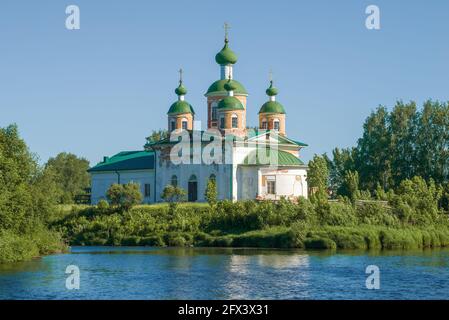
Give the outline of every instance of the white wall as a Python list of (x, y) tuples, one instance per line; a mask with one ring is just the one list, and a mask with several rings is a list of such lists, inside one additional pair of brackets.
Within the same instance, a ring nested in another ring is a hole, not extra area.
[[(113, 172), (91, 172), (91, 184), (92, 188), (91, 203), (95, 205), (102, 199), (106, 199), (106, 193), (110, 186), (115, 183), (118, 183), (118, 177), (117, 173)], [(153, 202), (154, 174), (153, 170), (135, 170), (131, 171), (120, 171), (120, 183), (125, 184), (131, 182), (139, 183), (140, 185), (142, 196), (144, 196), (144, 184), (150, 184), (150, 188), (151, 196), (143, 198), (143, 203), (149, 203)]]
[(208, 180), (213, 173), (216, 177), (218, 199), (229, 199), (230, 187), (230, 165), (223, 165), (187, 164), (183, 164), (175, 165), (169, 160), (160, 161), (159, 151), (157, 151), (156, 156), (156, 202), (162, 202), (161, 194), (164, 188), (171, 183), (171, 178), (173, 175), (177, 175), (178, 186), (188, 192), (188, 182), (191, 175), (195, 175), (197, 177), (198, 187), (198, 202), (206, 202), (204, 195)]

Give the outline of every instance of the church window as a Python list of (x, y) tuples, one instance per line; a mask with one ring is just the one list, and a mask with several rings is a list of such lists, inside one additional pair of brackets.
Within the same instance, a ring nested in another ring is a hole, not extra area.
[(178, 180), (176, 175), (173, 175), (171, 178), (171, 184), (173, 187), (177, 187), (178, 185)]
[(182, 128), (183, 130), (187, 130), (188, 126), (187, 127), (188, 123), (186, 120), (183, 120), (182, 123)]
[(232, 128), (238, 128), (238, 117), (237, 115), (233, 115), (232, 118)]
[(151, 188), (150, 184), (145, 184), (144, 187), (144, 196), (146, 197), (150, 197), (151, 193)]
[(170, 131), (174, 131), (176, 128), (176, 122), (173, 120), (171, 120), (170, 123)]
[(266, 119), (264, 119), (261, 124), (261, 129), (262, 129), (266, 130), (267, 128), (267, 123)]
[(267, 182), (267, 193), (270, 194), (276, 194), (276, 181), (274, 180), (270, 180), (268, 181)]
[(211, 106), (211, 110), (212, 116), (211, 114), (212, 120), (212, 121), (216, 121), (218, 119), (217, 108), (217, 102), (213, 102)]
[(221, 117), (220, 120), (220, 128), (223, 129), (224, 129), (225, 125), (225, 121), (224, 117)]
[(274, 123), (274, 130), (279, 131), (280, 127), (280, 123), (279, 120), (275, 120)]

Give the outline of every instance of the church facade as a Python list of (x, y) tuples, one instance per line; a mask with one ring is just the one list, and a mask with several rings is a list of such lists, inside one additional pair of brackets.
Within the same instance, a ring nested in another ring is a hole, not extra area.
[(292, 200), (308, 196), (307, 177), (307, 166), (300, 160), (300, 150), (308, 145), (290, 138), (286, 135), (286, 113), (283, 105), (276, 100), (278, 92), (271, 80), (266, 93), (268, 98), (258, 111), (259, 125), (257, 129), (250, 129), (246, 127), (247, 104), (248, 93), (242, 84), (234, 78), (234, 66), (237, 61), (237, 55), (229, 48), (229, 40), (226, 34), (224, 46), (214, 58), (220, 68), (220, 79), (211, 84), (205, 94), (207, 111), (207, 130), (203, 131), (195, 128), (195, 110), (185, 99), (187, 90), (183, 83), (181, 72), (179, 86), (174, 90), (178, 98), (170, 107), (167, 113), (167, 128), (170, 136), (162, 140), (147, 144), (144, 150), (121, 152), (111, 157), (104, 157), (103, 161), (90, 169), (92, 193), (91, 200), (93, 205), (106, 198), (106, 192), (112, 184), (134, 182), (140, 184), (144, 204), (162, 202), (161, 195), (166, 185), (174, 185), (184, 189), (187, 194), (187, 201), (205, 201), (205, 189), (210, 178), (215, 180), (219, 199), (240, 200), (250, 199), (267, 200), (278, 200), (284, 197)]

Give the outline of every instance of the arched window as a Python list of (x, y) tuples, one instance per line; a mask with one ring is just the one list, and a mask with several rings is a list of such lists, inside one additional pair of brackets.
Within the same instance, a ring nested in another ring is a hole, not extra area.
[(178, 185), (178, 180), (176, 175), (173, 175), (171, 178), (171, 185), (175, 187), (179, 186)]
[(187, 130), (188, 128), (188, 120), (185, 118), (183, 118), (182, 121), (182, 128), (183, 130)]
[(233, 114), (232, 117), (232, 128), (238, 128), (238, 116), (235, 114)]
[(274, 119), (274, 130), (279, 131), (280, 129), (280, 122), (277, 118), (275, 121)]
[(261, 122), (261, 129), (266, 130), (267, 128), (267, 119), (265, 118), (263, 118)]
[(218, 118), (217, 109), (218, 103), (214, 101), (213, 103), (212, 101), (211, 108), (211, 119), (212, 121), (216, 121)]
[(195, 175), (191, 175), (188, 182), (188, 200), (189, 202), (193, 202), (197, 201), (198, 195), (197, 196), (198, 191), (198, 187), (197, 178)]
[(220, 128), (223, 129), (225, 128), (225, 120), (224, 116), (221, 116), (220, 119)]
[(174, 131), (176, 128), (176, 121), (173, 119), (171, 119), (170, 122), (170, 131)]

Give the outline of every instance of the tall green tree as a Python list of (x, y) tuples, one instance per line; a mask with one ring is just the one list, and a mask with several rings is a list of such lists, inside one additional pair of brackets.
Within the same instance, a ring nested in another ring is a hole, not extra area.
[(312, 194), (312, 201), (327, 201), (328, 193), (329, 170), (327, 162), (325, 156), (314, 155), (313, 159), (309, 161), (308, 166), (309, 168), (307, 176), (307, 181)]
[(85, 193), (85, 189), (90, 186), (90, 178), (87, 171), (89, 168), (89, 161), (83, 158), (80, 158), (73, 154), (64, 152), (57, 155), (57, 156), (48, 160), (45, 167), (46, 173), (53, 178), (58, 188), (59, 194), (58, 202), (64, 204), (73, 203), (76, 195)]

